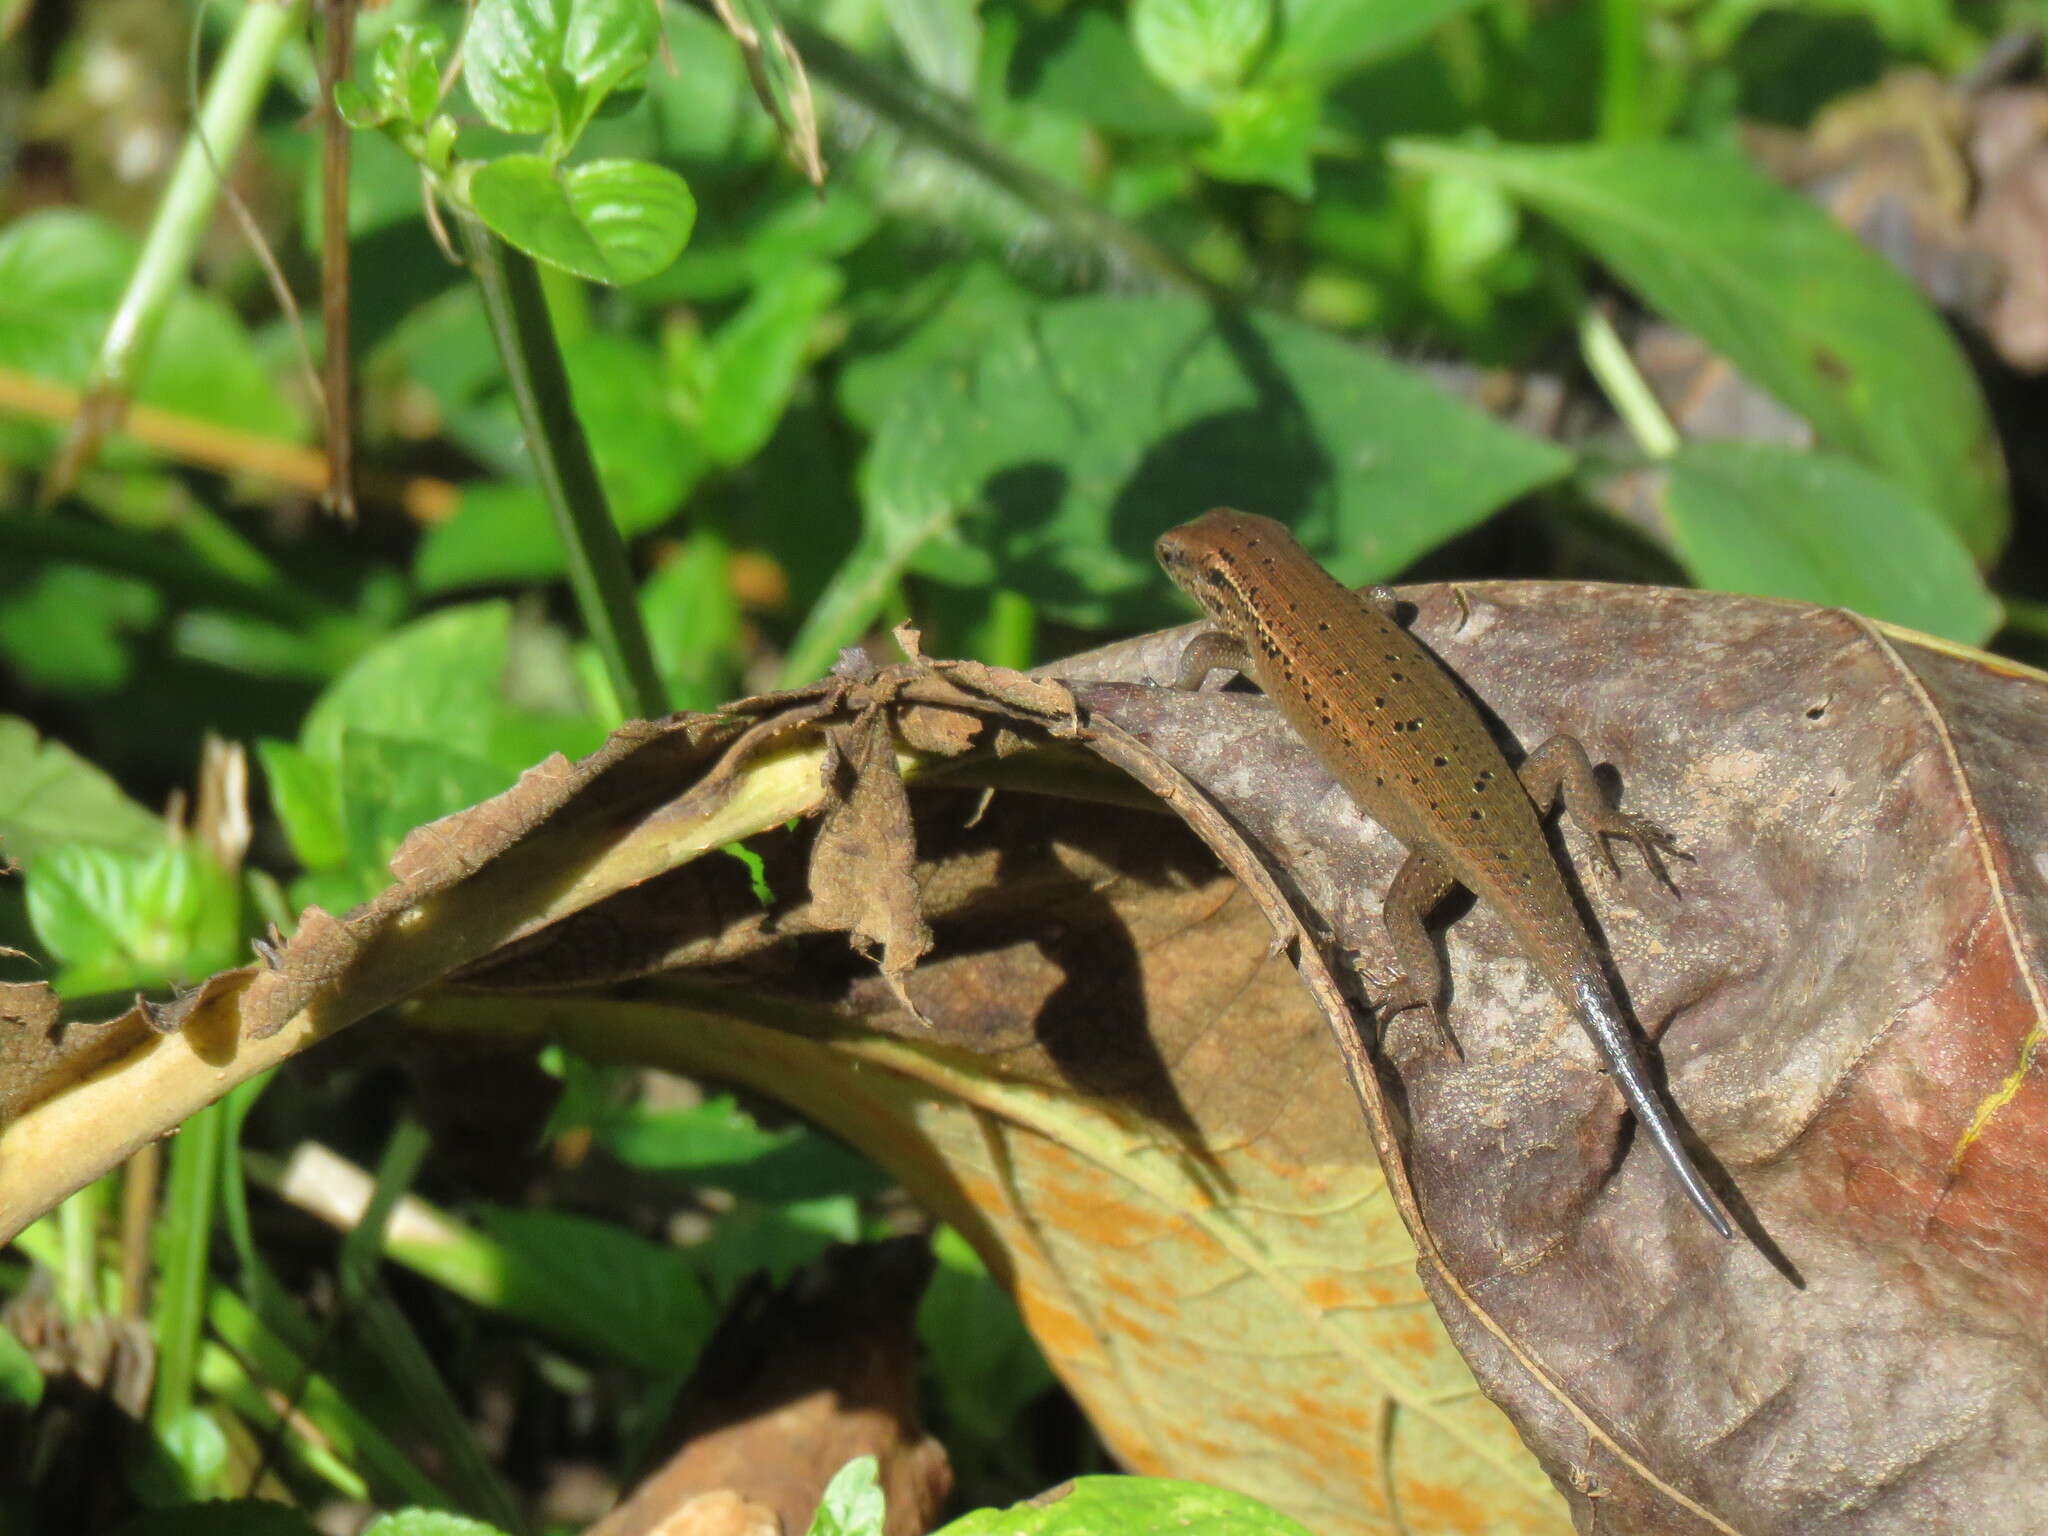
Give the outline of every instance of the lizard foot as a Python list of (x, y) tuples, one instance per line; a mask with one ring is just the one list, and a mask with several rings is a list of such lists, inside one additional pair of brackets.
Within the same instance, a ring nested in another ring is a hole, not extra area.
[(1363, 980), (1376, 992), (1373, 1002), (1383, 1032), (1394, 1017), (1411, 1009), (1422, 1009), (1435, 1031), (1461, 1062), (1465, 1059), (1462, 1047), (1448, 1025), (1432, 991), (1410, 973), (1392, 965), (1378, 965), (1361, 958), (1354, 960), (1354, 967)]
[(1693, 862), (1692, 858), (1681, 849), (1673, 835), (1648, 818), (1614, 808), (1607, 808), (1595, 814), (1574, 818), (1591, 837), (1610, 874), (1618, 878), (1621, 871), (1610, 841), (1618, 839), (1635, 846), (1660, 881), (1675, 892), (1676, 887), (1663, 861), (1668, 857)]

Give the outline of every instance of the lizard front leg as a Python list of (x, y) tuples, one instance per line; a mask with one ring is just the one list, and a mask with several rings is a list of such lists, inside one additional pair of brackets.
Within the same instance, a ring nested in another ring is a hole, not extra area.
[(1221, 629), (1209, 629), (1198, 633), (1189, 640), (1181, 653), (1176, 674), (1169, 686), (1185, 691), (1197, 691), (1211, 671), (1224, 670), (1247, 673), (1250, 659), (1241, 637)]

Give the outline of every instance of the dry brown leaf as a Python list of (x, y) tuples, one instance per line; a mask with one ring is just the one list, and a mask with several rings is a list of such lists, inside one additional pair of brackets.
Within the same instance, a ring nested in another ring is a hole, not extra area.
[(930, 1251), (920, 1238), (835, 1249), (781, 1289), (757, 1280), (737, 1298), (688, 1383), (667, 1428), (657, 1441), (669, 1458), (586, 1536), (660, 1536), (673, 1530), (722, 1529), (711, 1520), (757, 1519), (749, 1511), (772, 1510), (782, 1531), (805, 1531), (830, 1479), (853, 1457), (874, 1455), (887, 1506), (886, 1536), (917, 1536), (933, 1527), (953, 1481), (943, 1448), (922, 1429), (917, 1412), (917, 1347), (912, 1323), (931, 1270)]
[[(1044, 747), (1074, 733), (1070, 705), (1017, 710), (1028, 679), (981, 687), (943, 662), (856, 673), (713, 720), (631, 728), (584, 765), (545, 765), (509, 795), (420, 835), (404, 884), (344, 919), (311, 913), (270, 972), (234, 976), (193, 1016), (227, 1052), (207, 1062), (207, 1097), (364, 1010), (462, 967), (462, 985), (424, 992), (411, 1022), (560, 1038), (584, 1052), (753, 1085), (870, 1150), (1009, 1279), (1047, 1353), (1127, 1464), (1244, 1487), (1323, 1532), (1562, 1532), (1561, 1489), (1587, 1530), (1844, 1536), (2040, 1530), (2035, 1470), (2048, 1456), (2048, 1011), (2041, 1006), (2040, 726), (2048, 695), (2038, 674), (1828, 611), (1679, 592), (1505, 584), (1420, 592), (1417, 627), (1526, 744), (1568, 729), (1620, 769), (1626, 804), (1673, 827), (1692, 856), (1675, 898), (1646, 877), (1588, 883), (1587, 900), (1685, 1121), (1745, 1232), (1721, 1244), (1641, 1146), (1581, 1032), (1483, 907), (1447, 930), (1451, 1017), (1470, 1058), (1461, 1065), (1409, 1018), (1367, 1056), (1348, 958), (1384, 959), (1377, 903), (1400, 858), (1254, 694), (1162, 691), (1179, 635), (1155, 637), (1069, 663), (1084, 745), (1129, 776), (1117, 785), (1073, 769), (1071, 745), (995, 762), (1003, 731)], [(731, 862), (692, 857), (823, 803), (821, 730), (839, 730), (872, 763), (889, 733), (859, 721), (929, 707), (974, 713), (976, 754), (908, 797), (916, 885), (934, 948), (900, 983), (931, 1029), (833, 935), (847, 901), (800, 894), (813, 836), (775, 832), (763, 840), (779, 905), (765, 914), (735, 898)], [(92, 1142), (101, 1166), (200, 1102), (187, 1027), (27, 1113), (0, 1137), (0, 1222), (12, 1226), (63, 1191), (45, 1149)], [(1004, 792), (978, 822), (966, 766), (1109, 803)], [(1550, 1474), (1546, 1480), (1450, 1346), (1453, 1339)], [(1132, 810), (1131, 779), (1202, 834)], [(615, 995), (604, 978), (686, 966)], [(269, 1043), (232, 1030), (284, 1016)]]

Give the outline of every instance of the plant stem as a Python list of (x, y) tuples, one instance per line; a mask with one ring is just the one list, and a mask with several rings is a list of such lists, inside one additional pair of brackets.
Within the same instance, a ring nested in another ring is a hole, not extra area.
[(1601, 0), (1602, 50), (1598, 134), (1604, 142), (1635, 140), (1646, 136), (1644, 101), (1644, 19), (1640, 0)]
[(45, 500), (61, 493), (95, 454), (99, 439), (119, 418), (129, 396), (147, 369), (166, 312), (185, 282), (197, 244), (210, 219), (224, 169), (236, 156), (270, 79), (278, 50), (299, 21), (299, 0), (247, 0), (210, 81), (201, 115), (188, 135), (121, 300), (103, 338), (81, 411), (46, 483)]
[(220, 1105), (210, 1105), (187, 1120), (171, 1148), (164, 1212), (158, 1225), (160, 1270), (152, 1330), (157, 1344), (157, 1377), (151, 1404), (151, 1423), (160, 1434), (173, 1426), (191, 1406), (206, 1303), (207, 1272), (220, 1158), (225, 1143), (226, 1113)]
[(1598, 302), (1581, 300), (1577, 330), (1583, 359), (1638, 445), (1649, 458), (1669, 458), (1683, 444), (1679, 433), (1663, 410)]
[(457, 212), (466, 257), (477, 280), (539, 482), (561, 538), (578, 607), (604, 661), (615, 694), (627, 709), (649, 720), (666, 713), (666, 702), (641, 618), (622, 539), (611, 516), (574, 403), (562, 357), (532, 258), (504, 244), (468, 212)]

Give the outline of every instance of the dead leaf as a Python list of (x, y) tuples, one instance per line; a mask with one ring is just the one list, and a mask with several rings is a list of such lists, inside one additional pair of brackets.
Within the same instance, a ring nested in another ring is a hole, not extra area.
[[(1584, 892), (1686, 1124), (1745, 1232), (1716, 1240), (1642, 1146), (1580, 1032), (1484, 907), (1445, 931), (1461, 1065), (1413, 1018), (1368, 1050), (1350, 958), (1384, 959), (1377, 904), (1400, 858), (1254, 694), (1159, 690), (1183, 631), (1075, 659), (1047, 708), (1016, 707), (1034, 683), (924, 662), (851, 674), (714, 718), (631, 728), (586, 763), (544, 765), (508, 795), (420, 834), (392, 891), (342, 919), (311, 912), (270, 971), (232, 974), (194, 1016), (229, 1053), (199, 1057), (188, 1024), (26, 1112), (0, 1136), (0, 1225), (9, 1229), (205, 1099), (389, 998), (416, 994), (410, 1027), (481, 1029), (754, 1087), (872, 1152), (1011, 1283), (1048, 1355), (1127, 1465), (1239, 1486), (1323, 1532), (1563, 1532), (1569, 1507), (1600, 1532), (2035, 1533), (2035, 1470), (2048, 1455), (2048, 1090), (2040, 961), (2044, 878), (2034, 859), (2044, 678), (1995, 659), (1794, 604), (1610, 587), (1490, 584), (1416, 592), (1418, 628), (1526, 744), (1568, 728), (1619, 769), (1625, 804), (1672, 826), (1691, 855), (1676, 898), (1644, 876)], [(754, 908), (731, 861), (696, 856), (825, 806), (823, 731), (845, 738), (834, 775), (882, 759), (892, 711), (962, 709), (985, 723), (969, 753), (907, 779), (908, 866), (894, 802), (869, 817), (890, 884), (915, 886), (933, 947), (899, 983), (930, 1028), (833, 932), (851, 897), (804, 893), (816, 828), (763, 836), (776, 905)], [(1004, 791), (977, 822), (979, 777), (1042, 792)], [(1039, 750), (998, 758), (1004, 731)]]
[(933, 1263), (925, 1242), (914, 1238), (833, 1250), (784, 1288), (774, 1289), (758, 1279), (742, 1292), (703, 1355), (659, 1444), (677, 1447), (662, 1466), (585, 1536), (661, 1536), (807, 1529), (829, 1480), (848, 1460), (875, 1455), (887, 1507), (886, 1536), (919, 1536), (934, 1525), (953, 1481), (943, 1448), (922, 1429), (917, 1416), (917, 1349), (912, 1323)]

